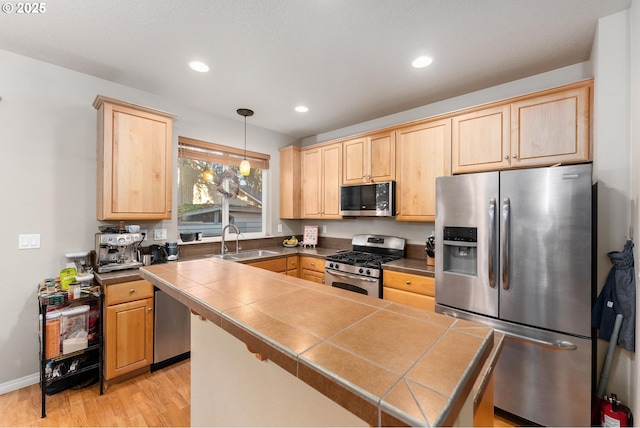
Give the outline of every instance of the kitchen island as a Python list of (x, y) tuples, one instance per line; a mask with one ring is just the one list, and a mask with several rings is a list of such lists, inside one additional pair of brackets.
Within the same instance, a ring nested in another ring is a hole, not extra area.
[[(240, 425), (274, 425), (273, 415), (305, 414), (304, 407), (308, 407), (310, 420), (282, 419), (278, 425), (313, 425), (338, 424), (381, 426), (402, 425), (422, 426), (471, 425), (473, 408), (472, 389), (494, 347), (493, 330), (485, 326), (330, 287), (217, 258), (210, 258), (149, 266), (140, 269), (140, 275), (191, 309), (192, 315), (192, 425), (235, 425), (234, 419), (215, 419), (208, 406), (219, 406), (234, 409)], [(244, 344), (243, 351), (262, 367), (264, 376), (249, 374), (237, 354), (238, 348), (234, 343)], [(296, 388), (300, 390), (261, 410), (255, 392), (271, 403), (278, 400), (278, 388)], [(346, 410), (354, 419), (318, 419), (313, 410), (322, 409), (322, 416)], [(255, 379), (254, 388), (236, 389), (237, 385), (251, 382)], [(303, 396), (307, 406), (302, 406), (294, 400)], [(241, 419), (251, 412), (257, 413), (253, 419)], [(266, 372), (275, 368), (279, 373), (274, 375)]]

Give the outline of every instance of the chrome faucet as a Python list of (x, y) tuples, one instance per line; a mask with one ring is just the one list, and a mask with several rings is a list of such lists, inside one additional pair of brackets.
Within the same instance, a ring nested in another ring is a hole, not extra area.
[(221, 252), (220, 250), (221, 255), (224, 255), (227, 250), (226, 248), (225, 241), (225, 234), (226, 230), (230, 227), (234, 227), (236, 234), (236, 255), (238, 252), (239, 248), (238, 241), (240, 233), (240, 232), (238, 228), (235, 224), (230, 223), (223, 227), (222, 231), (221, 248)]

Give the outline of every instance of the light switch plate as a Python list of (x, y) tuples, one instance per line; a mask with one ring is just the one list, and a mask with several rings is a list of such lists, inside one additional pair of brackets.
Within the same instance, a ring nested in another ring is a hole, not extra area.
[(166, 240), (167, 238), (167, 230), (165, 229), (154, 229), (154, 240)]
[(40, 234), (19, 234), (19, 238), (18, 249), (33, 249), (40, 248)]
[(282, 228), (282, 224), (277, 224), (277, 231), (278, 233), (282, 233), (283, 229)]

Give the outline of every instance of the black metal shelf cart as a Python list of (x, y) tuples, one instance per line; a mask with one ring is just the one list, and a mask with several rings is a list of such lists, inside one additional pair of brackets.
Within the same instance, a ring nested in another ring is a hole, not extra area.
[[(83, 374), (88, 375), (97, 369), (100, 394), (103, 395), (103, 333), (102, 329), (103, 315), (103, 294), (99, 292), (93, 292), (78, 299), (68, 300), (63, 303), (49, 303), (46, 297), (39, 296), (40, 326), (40, 380), (42, 412), (41, 417), (46, 418), (46, 396), (48, 391), (54, 393), (69, 388), (75, 378)], [(47, 344), (47, 312), (49, 308), (62, 309), (87, 304), (97, 311), (97, 318), (92, 329), (95, 335), (93, 339), (88, 341), (88, 347), (76, 351), (47, 358), (46, 348)], [(54, 375), (55, 367), (62, 367), (66, 369), (65, 373), (59, 372)]]

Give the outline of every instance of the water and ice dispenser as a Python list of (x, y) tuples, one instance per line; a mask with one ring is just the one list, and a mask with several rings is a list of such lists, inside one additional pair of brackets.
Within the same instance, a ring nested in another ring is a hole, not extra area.
[(477, 259), (478, 255), (477, 240), (477, 228), (473, 227), (445, 227), (443, 229), (443, 253), (442, 257), (443, 268), (443, 272), (447, 272), (473, 276), (477, 276)]

